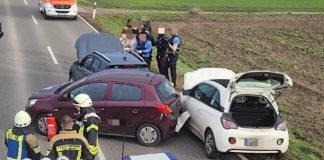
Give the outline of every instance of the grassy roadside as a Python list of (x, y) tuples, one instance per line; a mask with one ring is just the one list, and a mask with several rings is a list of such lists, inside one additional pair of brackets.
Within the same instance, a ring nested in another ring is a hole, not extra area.
[(98, 7), (109, 8), (117, 8), (140, 9), (150, 9), (165, 10), (166, 8), (169, 10), (188, 10), (189, 7), (197, 7), (203, 10), (208, 11), (324, 11), (324, 1), (318, 0), (239, 0), (241, 1), (235, 0), (176, 0), (178, 1), (165, 0), (161, 1), (161, 0), (79, 0), (80, 3), (88, 5), (92, 5), (96, 1), (98, 6)]
[[(289, 91), (279, 99), (278, 105), (281, 106), (280, 111), (288, 122), (290, 134), (290, 144), (289, 149), (285, 155), (279, 158), (269, 155), (252, 155), (248, 158), (255, 159), (260, 159), (305, 160), (303, 159), (317, 160), (324, 159), (323, 133), (321, 129), (324, 120), (322, 87), (324, 66), (320, 62), (324, 55), (324, 31), (321, 24), (316, 23), (323, 23), (323, 15), (312, 16), (280, 15), (273, 16), (238, 15), (219, 15), (215, 14), (194, 16), (187, 14), (111, 14), (107, 15), (99, 15), (97, 18), (97, 24), (106, 32), (110, 32), (119, 37), (121, 29), (124, 24), (125, 19), (130, 18), (139, 20), (144, 16), (155, 20), (153, 24), (153, 33), (156, 33), (156, 27), (161, 26), (171, 27), (176, 26), (180, 28), (180, 33), (185, 40), (182, 50), (182, 54), (178, 63), (179, 84), (182, 84), (183, 78), (183, 73), (202, 67), (221, 67), (230, 68), (237, 72), (252, 69), (267, 69), (283, 71), (294, 77), (292, 78), (300, 83), (311, 83), (310, 88), (314, 88), (316, 93), (307, 89), (302, 89), (298, 86)], [(155, 59), (152, 64), (153, 71), (157, 71)], [(289, 23), (290, 27), (284, 27)]]

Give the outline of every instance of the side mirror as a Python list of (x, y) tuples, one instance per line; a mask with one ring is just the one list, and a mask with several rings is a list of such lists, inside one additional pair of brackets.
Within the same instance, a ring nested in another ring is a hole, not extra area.
[(189, 89), (187, 90), (185, 90), (181, 93), (184, 95), (189, 96), (191, 92), (191, 90)]

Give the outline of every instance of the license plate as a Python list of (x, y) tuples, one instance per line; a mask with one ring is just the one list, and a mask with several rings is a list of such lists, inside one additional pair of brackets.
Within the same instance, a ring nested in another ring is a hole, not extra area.
[(66, 16), (68, 14), (66, 13), (58, 13), (59, 16)]
[(244, 145), (247, 146), (258, 146), (258, 140), (257, 139), (245, 138), (244, 141)]

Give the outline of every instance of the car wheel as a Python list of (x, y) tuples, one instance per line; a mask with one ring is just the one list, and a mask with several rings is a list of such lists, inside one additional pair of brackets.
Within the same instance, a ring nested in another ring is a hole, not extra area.
[(136, 132), (136, 136), (138, 140), (142, 145), (147, 146), (153, 147), (154, 146), (158, 145), (161, 140), (161, 133), (158, 127), (152, 124), (146, 123), (138, 127), (137, 131)]
[(220, 153), (217, 150), (215, 140), (213, 134), (214, 133), (210, 130), (209, 129), (206, 133), (205, 138), (205, 153), (208, 158), (219, 158)]
[(35, 121), (35, 127), (38, 132), (42, 135), (46, 136), (47, 134), (47, 115), (45, 114), (42, 114), (38, 115)]

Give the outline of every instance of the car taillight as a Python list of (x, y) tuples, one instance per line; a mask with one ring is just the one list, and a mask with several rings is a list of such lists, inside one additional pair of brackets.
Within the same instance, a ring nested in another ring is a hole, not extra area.
[(276, 130), (280, 130), (285, 131), (287, 127), (286, 128), (286, 123), (287, 122), (283, 121), (278, 125), (277, 124)]
[(224, 128), (228, 130), (231, 129), (237, 129), (238, 127), (233, 121), (226, 119), (222, 119), (222, 124)]
[(162, 104), (158, 105), (155, 107), (155, 108), (162, 113), (167, 116), (168, 115), (173, 111), (171, 109), (168, 105)]

